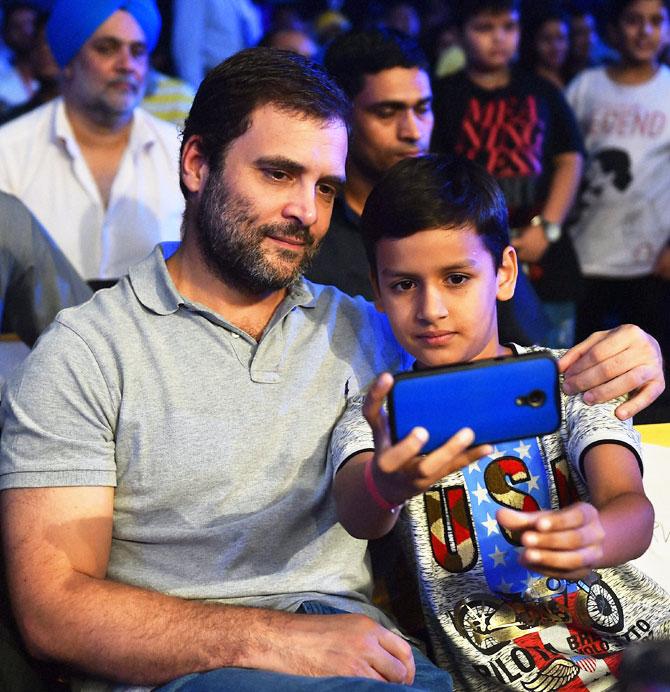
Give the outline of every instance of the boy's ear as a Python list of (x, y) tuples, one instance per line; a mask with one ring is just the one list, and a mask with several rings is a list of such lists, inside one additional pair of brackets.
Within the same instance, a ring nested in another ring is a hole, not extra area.
[(373, 302), (377, 311), (381, 312), (385, 312), (381, 302), (379, 286), (378, 282), (378, 278), (375, 271), (371, 269), (369, 271), (369, 278), (373, 291)]
[(515, 249), (509, 244), (503, 251), (501, 264), (497, 271), (497, 282), (498, 286), (496, 296), (497, 300), (504, 301), (510, 300), (514, 294), (518, 273), (518, 262)]

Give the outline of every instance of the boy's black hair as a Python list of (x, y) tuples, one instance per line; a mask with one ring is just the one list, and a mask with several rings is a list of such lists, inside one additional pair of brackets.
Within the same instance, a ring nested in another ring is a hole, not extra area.
[(482, 13), (490, 13), (497, 14), (505, 12), (515, 11), (519, 12), (521, 4), (519, 0), (459, 0), (452, 5), (454, 22), (457, 27), (461, 28), (473, 17)]
[[(200, 136), (200, 149), (212, 172), (219, 171), (231, 142), (244, 134), (251, 125), (251, 115), (256, 108), (270, 104), (285, 112), (326, 122), (341, 121), (348, 126), (350, 114), (350, 103), (341, 90), (319, 65), (293, 52), (265, 47), (256, 47), (240, 51), (209, 72), (198, 89), (184, 126), (180, 156), (188, 139), (194, 135)], [(188, 191), (180, 181), (183, 196), (188, 197)]]
[[(600, 9), (600, 15), (606, 25), (616, 25), (624, 11), (635, 0), (606, 0)], [(670, 13), (670, 0), (662, 0), (662, 3)]]
[(429, 73), (428, 61), (422, 49), (416, 40), (396, 30), (385, 28), (374, 28), (347, 32), (334, 40), (327, 49), (324, 59), (324, 64), (328, 72), (351, 100), (363, 90), (365, 76), (398, 67), (407, 68), (418, 68)]
[(376, 185), (367, 199), (361, 218), (361, 231), (371, 269), (376, 275), (376, 261), (375, 248), (378, 241), (384, 238), (402, 239), (422, 230), (471, 226), (482, 239), (497, 268), (501, 266), (504, 249), (509, 243), (507, 206), (502, 192), (495, 179), (478, 164), (466, 158), (454, 155), (429, 155), (421, 157), (405, 159), (393, 166)]

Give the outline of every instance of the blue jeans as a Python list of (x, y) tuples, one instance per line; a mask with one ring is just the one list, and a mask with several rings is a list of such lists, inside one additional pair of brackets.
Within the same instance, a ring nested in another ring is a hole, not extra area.
[[(437, 667), (416, 647), (412, 646), (416, 669), (415, 680), (412, 686), (384, 682), (358, 677), (306, 677), (253, 669), (231, 668), (221, 668), (207, 672), (186, 675), (158, 688), (154, 692), (255, 692), (269, 690), (275, 692), (347, 692), (351, 689), (363, 692), (391, 692), (395, 690), (431, 691), (452, 692), (452, 683), (450, 675), (444, 670)], [(302, 604), (298, 612), (310, 614), (334, 614), (346, 612), (314, 601), (310, 601)]]

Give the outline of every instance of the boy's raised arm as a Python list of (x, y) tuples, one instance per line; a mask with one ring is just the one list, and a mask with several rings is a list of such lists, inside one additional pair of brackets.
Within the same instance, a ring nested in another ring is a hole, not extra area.
[(419, 456), (421, 449), (428, 439), (426, 429), (416, 428), (404, 439), (393, 445), (390, 436), (388, 422), (383, 403), (393, 384), (393, 377), (385, 372), (371, 386), (361, 410), (348, 410), (339, 425), (363, 415), (372, 430), (375, 452), (365, 451), (350, 457), (338, 470), (334, 482), (334, 490), (339, 520), (354, 537), (373, 539), (384, 535), (395, 526), (401, 505), (410, 498), (425, 491), (441, 478), (491, 452), (489, 444), (467, 449), (475, 436), (470, 429), (464, 428), (430, 454)]
[(547, 575), (571, 579), (582, 578), (593, 569), (619, 565), (640, 556), (649, 545), (652, 537), (654, 516), (653, 508), (644, 493), (637, 457), (626, 447), (619, 444), (602, 443), (591, 447), (584, 456), (584, 468), (592, 503), (580, 502), (557, 511), (525, 513), (504, 509), (497, 513), (497, 520), (510, 531), (523, 531), (521, 540), (526, 549), (523, 556), (523, 562), (531, 568)]

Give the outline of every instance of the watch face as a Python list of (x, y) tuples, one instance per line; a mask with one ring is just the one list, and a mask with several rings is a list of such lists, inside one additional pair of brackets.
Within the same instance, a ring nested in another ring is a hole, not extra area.
[(555, 242), (559, 240), (561, 236), (561, 226), (556, 223), (546, 222), (544, 225), (544, 229), (546, 237), (549, 242)]

